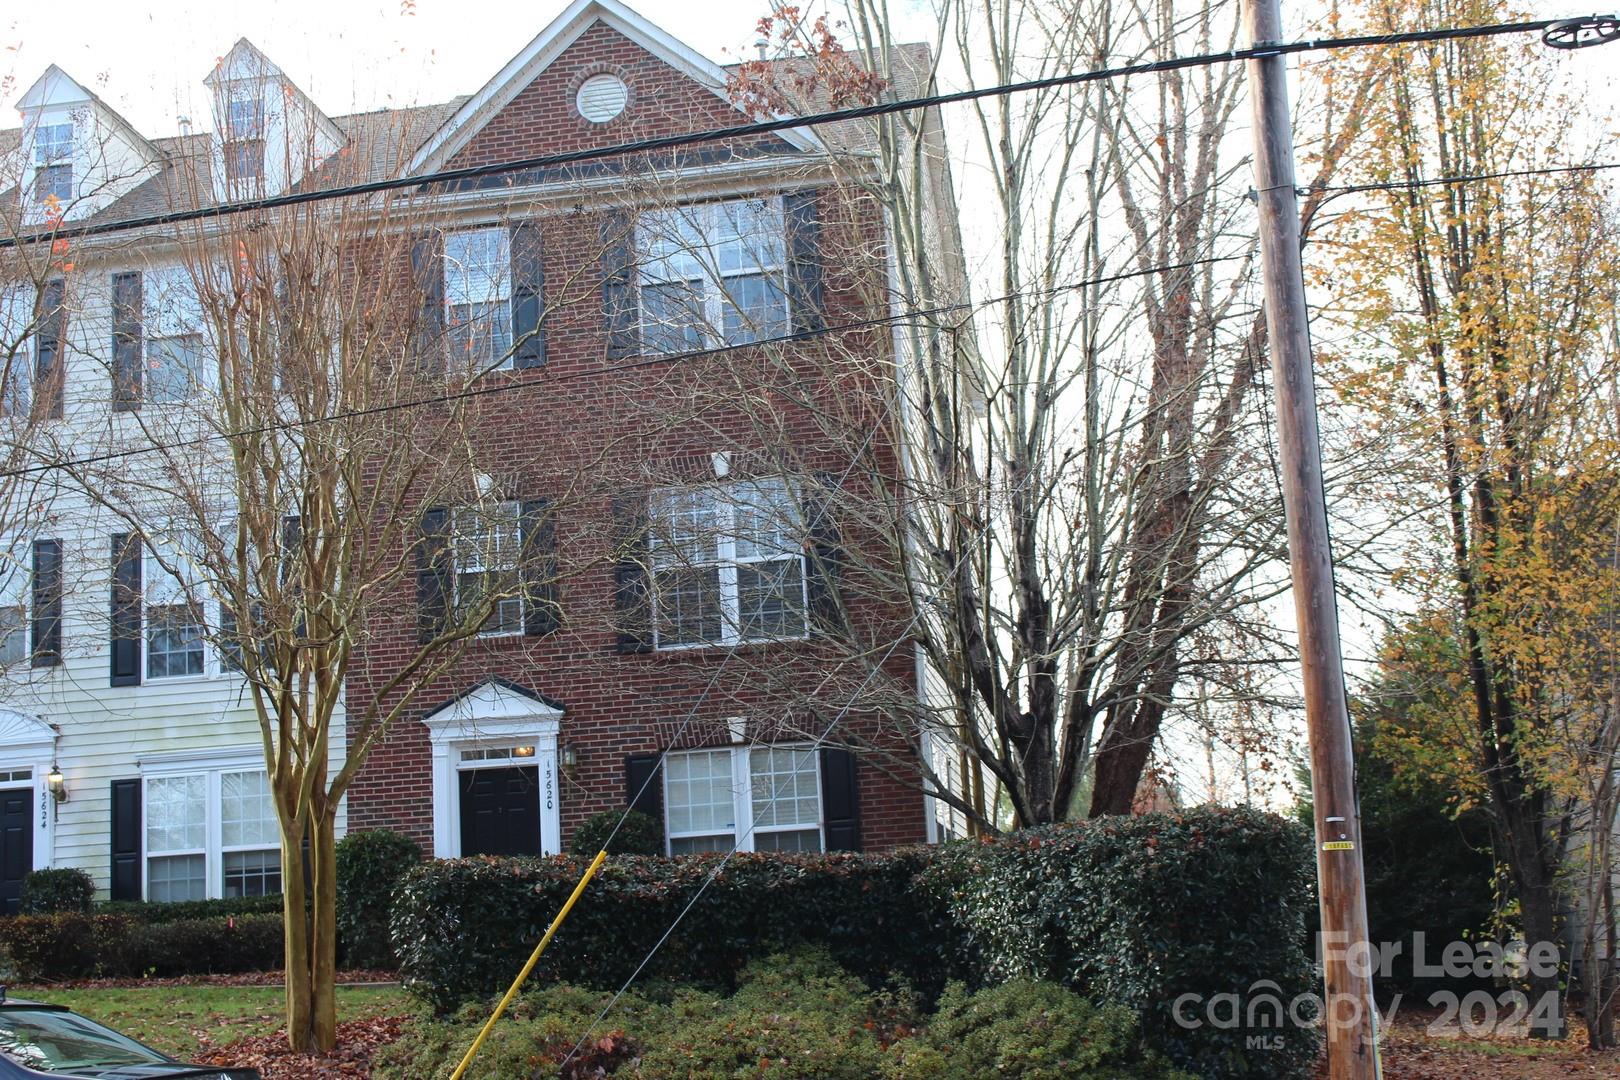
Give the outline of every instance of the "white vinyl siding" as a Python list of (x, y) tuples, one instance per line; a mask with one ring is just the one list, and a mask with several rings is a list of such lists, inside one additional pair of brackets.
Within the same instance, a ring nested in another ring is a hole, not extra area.
[(22, 417), (28, 414), (34, 377), (34, 364), (32, 334), (34, 327), (36, 292), (30, 286), (0, 287), (0, 417)]

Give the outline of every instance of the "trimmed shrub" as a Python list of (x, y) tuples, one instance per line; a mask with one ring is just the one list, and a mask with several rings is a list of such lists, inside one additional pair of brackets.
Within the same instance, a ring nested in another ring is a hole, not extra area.
[(205, 900), (162, 902), (138, 901), (122, 901), (102, 902), (95, 908), (99, 914), (120, 915), (142, 924), (159, 924), (182, 920), (233, 917), (264, 914), (280, 914), (284, 908), (281, 894)]
[(258, 915), (180, 920), (163, 923), (130, 926), (115, 955), (104, 955), (103, 974), (135, 977), (162, 977), (199, 974), (230, 974), (281, 969), (284, 955), (281, 915)]
[(415, 841), (402, 834), (386, 830), (368, 830), (348, 834), (336, 844), (336, 906), (341, 958), (350, 966), (370, 968), (392, 968), (397, 962), (389, 941), (389, 913), (397, 887), (407, 872), (422, 862), (422, 851)]
[(613, 838), (607, 849), (610, 855), (659, 855), (663, 853), (663, 833), (661, 825), (655, 818), (639, 811), (609, 810), (592, 815), (576, 829), (568, 847), (571, 854), (592, 858)]
[(23, 914), (50, 914), (64, 912), (87, 914), (91, 911), (95, 890), (92, 879), (85, 871), (75, 868), (49, 868), (31, 871), (24, 876), (21, 887), (19, 911)]
[(110, 918), (120, 926), (124, 923), (115, 917), (91, 917), (74, 911), (54, 914), (24, 915), (0, 919), (0, 950), (12, 978), (27, 982), (84, 977), (96, 973), (99, 936), (117, 937), (115, 927), (104, 935), (98, 935), (98, 921)]
[(123, 915), (65, 913), (0, 919), (0, 948), (13, 979), (35, 982), (92, 977), (136, 977), (234, 973), (279, 969), (283, 962), (282, 922), (280, 915), (229, 916), (145, 924)]
[[(968, 970), (980, 986), (1017, 978), (1048, 979), (1065, 983), (1089, 999), (1119, 1002), (1138, 1013), (1146, 1038), (1177, 1065), (1214, 1080), (1247, 1077), (1284, 1078), (1308, 1075), (1318, 1053), (1315, 1029), (1254, 1026), (1251, 1004), (1288, 1003), (1314, 990), (1306, 928), (1313, 901), (1310, 838), (1296, 823), (1256, 810), (1204, 808), (1026, 830), (993, 842), (953, 844), (940, 849), (919, 881), (947, 909), (957, 966)], [(1217, 1028), (1203, 1012), (1220, 995), (1236, 995), (1244, 1022)], [(1245, 1049), (1250, 1036), (1281, 1038), (1281, 1047), (1261, 1053)], [(1176, 1021), (1176, 1004), (1203, 1023), (1195, 1029)]]
[[(936, 928), (940, 920), (912, 884), (926, 854), (917, 850), (886, 855), (734, 855), (728, 862), (715, 855), (675, 859), (632, 856), (610, 857), (541, 959), (533, 978), (609, 989), (625, 982), (701, 887), (703, 900), (692, 907), (640, 976), (729, 990), (747, 961), (807, 942), (824, 945), (838, 962), (878, 986), (892, 973), (906, 973), (924, 990), (944, 984), (935, 960), (942, 955)], [(392, 936), (405, 984), (441, 1012), (507, 986), (580, 878), (589, 860), (573, 856), (508, 859), (477, 857), (428, 863), (410, 872), (400, 888), (393, 911)]]
[(1136, 1014), (1121, 1005), (1097, 1006), (1056, 983), (1018, 979), (970, 995), (960, 982), (951, 984), (944, 993), (937, 1013), (915, 1040), (894, 1044), (882, 1073), (889, 1080), (975, 1080), (987, 1076), (1019, 1077), (1027, 1080), (1194, 1080), (1190, 1075), (1174, 1071), (1155, 1051), (1144, 1051)]

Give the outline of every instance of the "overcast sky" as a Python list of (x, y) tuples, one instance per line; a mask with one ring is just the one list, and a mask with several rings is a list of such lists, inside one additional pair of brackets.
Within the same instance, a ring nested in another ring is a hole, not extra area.
[[(473, 0), (421, 0), (411, 5), (373, 0), (261, 0), (252, 4), (182, 0), (83, 0), (71, 6), (8, 2), (0, 25), (0, 76), (15, 80), (0, 95), (6, 107), (0, 126), (17, 125), (14, 102), (51, 62), (104, 98), (149, 138), (176, 134), (176, 116), (189, 115), (203, 128), (209, 123), (202, 79), (240, 36), (251, 39), (329, 114), (439, 101), (476, 91), (566, 5), (566, 0), (496, 3)], [(772, 7), (768, 0), (637, 0), (630, 6), (710, 58), (722, 63), (753, 53), (754, 23)]]

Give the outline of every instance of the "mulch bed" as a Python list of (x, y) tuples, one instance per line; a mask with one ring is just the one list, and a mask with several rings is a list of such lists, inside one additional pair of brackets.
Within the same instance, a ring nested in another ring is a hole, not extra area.
[(237, 1040), (227, 1047), (205, 1049), (195, 1057), (199, 1064), (238, 1068), (257, 1068), (265, 1080), (364, 1080), (369, 1077), (372, 1056), (379, 1048), (399, 1039), (409, 1017), (376, 1017), (343, 1022), (337, 1026), (337, 1046), (326, 1055), (308, 1055), (295, 1053), (288, 1048), (284, 1031)]

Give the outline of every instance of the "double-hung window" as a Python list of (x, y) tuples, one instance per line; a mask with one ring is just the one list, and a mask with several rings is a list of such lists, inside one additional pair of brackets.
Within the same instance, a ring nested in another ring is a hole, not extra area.
[(143, 395), (146, 401), (157, 403), (177, 403), (189, 400), (209, 381), (209, 360), (204, 344), (202, 311), (191, 276), (185, 268), (169, 268), (147, 273), (143, 290), (145, 339), (144, 348)]
[(186, 544), (179, 542), (159, 543), (154, 541), (154, 549), (146, 553), (144, 576), (146, 587), (144, 602), (145, 675), (148, 680), (203, 675), (207, 669), (206, 641), (207, 631), (203, 602), (196, 587), (197, 571), (196, 561)]
[(774, 746), (729, 748), (672, 753), (666, 756), (663, 769), (668, 851), (673, 855), (712, 851), (820, 851), (824, 847), (819, 756), (814, 747)]
[(32, 346), (35, 316), (34, 290), (21, 286), (0, 286), (0, 417), (24, 417), (29, 415), (35, 363)]
[(500, 501), (455, 509), (453, 517), (453, 550), (455, 600), (459, 611), (472, 611), (488, 603), (491, 609), (480, 630), (485, 636), (523, 633), (524, 624), (520, 569), (521, 539), (520, 504), (516, 501)]
[(174, 901), (278, 894), (281, 890), (279, 831), (267, 774), (262, 768), (202, 766), (183, 774), (147, 776), (143, 783), (146, 898), (152, 901)]
[(785, 285), (786, 261), (785, 222), (780, 198), (753, 198), (686, 205), (650, 211), (639, 216), (636, 233), (642, 341), (649, 352), (678, 353), (719, 345), (738, 345), (783, 335), (789, 328), (788, 294)]
[(237, 190), (255, 191), (262, 185), (264, 169), (264, 100), (262, 87), (256, 84), (250, 87), (234, 87), (226, 101), (226, 140), (223, 146), (223, 154), (226, 179)]
[(511, 254), (509, 232), (501, 226), (445, 233), (444, 241), (444, 285), (446, 329), (451, 351), (451, 370), (466, 374), (477, 374), (511, 365), (512, 339), (511, 293)]
[(649, 514), (655, 646), (664, 648), (777, 640), (805, 636), (807, 604), (803, 534), (787, 484), (781, 479), (762, 479), (733, 484), (663, 490), (653, 494)]
[(45, 203), (53, 200), (64, 208), (73, 198), (73, 140), (74, 127), (71, 122), (38, 125), (34, 138), (35, 173), (34, 184), (36, 202)]

